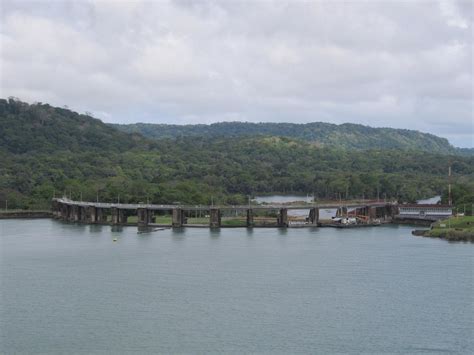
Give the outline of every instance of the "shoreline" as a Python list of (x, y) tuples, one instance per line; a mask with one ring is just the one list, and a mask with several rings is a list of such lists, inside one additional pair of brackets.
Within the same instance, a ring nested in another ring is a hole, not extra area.
[[(68, 224), (89, 225), (103, 225), (129, 227), (141, 227), (138, 222), (120, 223), (113, 223), (109, 221), (91, 223), (83, 222), (75, 222), (60, 220), (54, 216), (53, 211), (2, 211), (0, 214), (0, 219), (54, 219)], [(398, 223), (392, 220), (392, 222), (374, 223), (351, 225), (339, 225), (331, 223), (305, 224), (290, 224), (286, 226), (279, 226), (275, 223), (248, 226), (246, 225), (222, 225), (218, 228), (292, 228), (335, 228), (346, 229), (370, 227), (385, 225), (407, 225), (407, 223)], [(184, 224), (181, 228), (212, 228), (207, 224)], [(153, 228), (162, 227), (174, 227), (170, 224), (150, 223), (147, 227)], [(417, 224), (410, 224), (415, 227)]]
[[(391, 220), (393, 221), (377, 224), (361, 224), (348, 226), (331, 224), (319, 223), (317, 225), (309, 224), (303, 224), (289, 225), (284, 227), (276, 225), (254, 225), (250, 226), (242, 225), (222, 225), (217, 228), (213, 228), (206, 224), (194, 224), (184, 225), (178, 228), (201, 228), (220, 229), (243, 228), (247, 229), (258, 228), (275, 228), (273, 229), (288, 228), (294, 229), (303, 228), (322, 228), (355, 229), (381, 226), (384, 225), (405, 225), (415, 227), (419, 227), (422, 225), (415, 223), (404, 223), (398, 220)], [(449, 242), (465, 242), (474, 243), (474, 232), (458, 228), (444, 229), (434, 228), (436, 229), (415, 229), (410, 233), (414, 236), (443, 239)], [(5, 219), (52, 219), (57, 220), (51, 211), (39, 210), (35, 211), (4, 211), (0, 212), (0, 220)], [(60, 221), (67, 224), (90, 225), (99, 225), (115, 227), (135, 227), (148, 229), (159, 228), (173, 228), (173, 225), (163, 224), (158, 224), (152, 223), (145, 227), (141, 226), (137, 223), (114, 224), (110, 222), (89, 223)]]
[(474, 243), (474, 232), (467, 231), (462, 229), (457, 229), (451, 228), (453, 229), (443, 230), (434, 229), (428, 230), (413, 230), (411, 235), (416, 236), (430, 238), (436, 238), (445, 240), (451, 242), (465, 242)]
[(0, 212), (0, 219), (32, 219), (53, 218), (53, 214), (51, 211), (45, 210), (36, 210), (38, 211), (32, 210), (31, 211), (25, 210), (21, 211), (17, 211), (13, 210), (15, 211), (4, 211)]

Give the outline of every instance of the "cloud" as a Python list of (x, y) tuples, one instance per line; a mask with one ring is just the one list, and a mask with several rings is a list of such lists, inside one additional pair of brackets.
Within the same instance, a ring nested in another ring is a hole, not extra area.
[(2, 1), (0, 37), (1, 97), (16, 96), (27, 101), (40, 101), (95, 113), (107, 122), (129, 122), (206, 123), (227, 120), (304, 122), (316, 121), (357, 122), (370, 125), (417, 129), (448, 137), (455, 145), (472, 146), (473, 124), (473, 81), (472, 56), (473, 4), (469, 1), (374, 2), (370, 1), (346, 2), (333, 1), (301, 2), (265, 1), (260, 3), (202, 1), (93, 1), (52, 2), (40, 1)]

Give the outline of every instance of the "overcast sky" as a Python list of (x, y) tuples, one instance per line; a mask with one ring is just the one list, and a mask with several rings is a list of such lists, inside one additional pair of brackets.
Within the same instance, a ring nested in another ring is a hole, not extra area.
[(12, 1), (0, 0), (1, 97), (15, 96), (26, 102), (45, 102), (60, 106), (66, 105), (80, 112), (89, 111), (106, 122), (209, 123), (220, 121), (267, 121), (300, 123), (318, 121), (337, 123), (350, 122), (377, 126), (416, 129), (446, 137), (456, 146), (473, 147), (473, 6), (471, 1), (314, 1), (310, 2), (254, 1)]

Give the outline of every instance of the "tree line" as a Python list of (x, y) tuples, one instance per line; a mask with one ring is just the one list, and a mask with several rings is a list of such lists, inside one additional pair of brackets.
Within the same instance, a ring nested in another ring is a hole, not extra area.
[(154, 140), (150, 140), (139, 135), (123, 133), (90, 117), (44, 104), (30, 105), (12, 100), (2, 100), (0, 104), (0, 209), (3, 201), (8, 200), (9, 208), (48, 208), (52, 196), (68, 195), (75, 199), (108, 201), (198, 204), (222, 203), (229, 204), (245, 204), (250, 196), (259, 194), (284, 193), (314, 194), (317, 199), (378, 198), (396, 199), (404, 203), (443, 193), (447, 190), (447, 171), (451, 160), (454, 182), (463, 192), (454, 198), (468, 203), (472, 196), (474, 177), (474, 158), (422, 152), (418, 150), (383, 149), (352, 150), (318, 145), (308, 141), (285, 137), (267, 136), (212, 137), (202, 136), (184, 136)]

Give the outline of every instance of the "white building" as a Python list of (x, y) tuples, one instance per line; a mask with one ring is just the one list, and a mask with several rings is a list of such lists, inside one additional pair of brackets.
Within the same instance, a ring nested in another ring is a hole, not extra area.
[(452, 215), (453, 207), (448, 205), (430, 204), (413, 204), (409, 205), (399, 205), (399, 213), (398, 217), (405, 218), (425, 219), (434, 220), (445, 219)]

